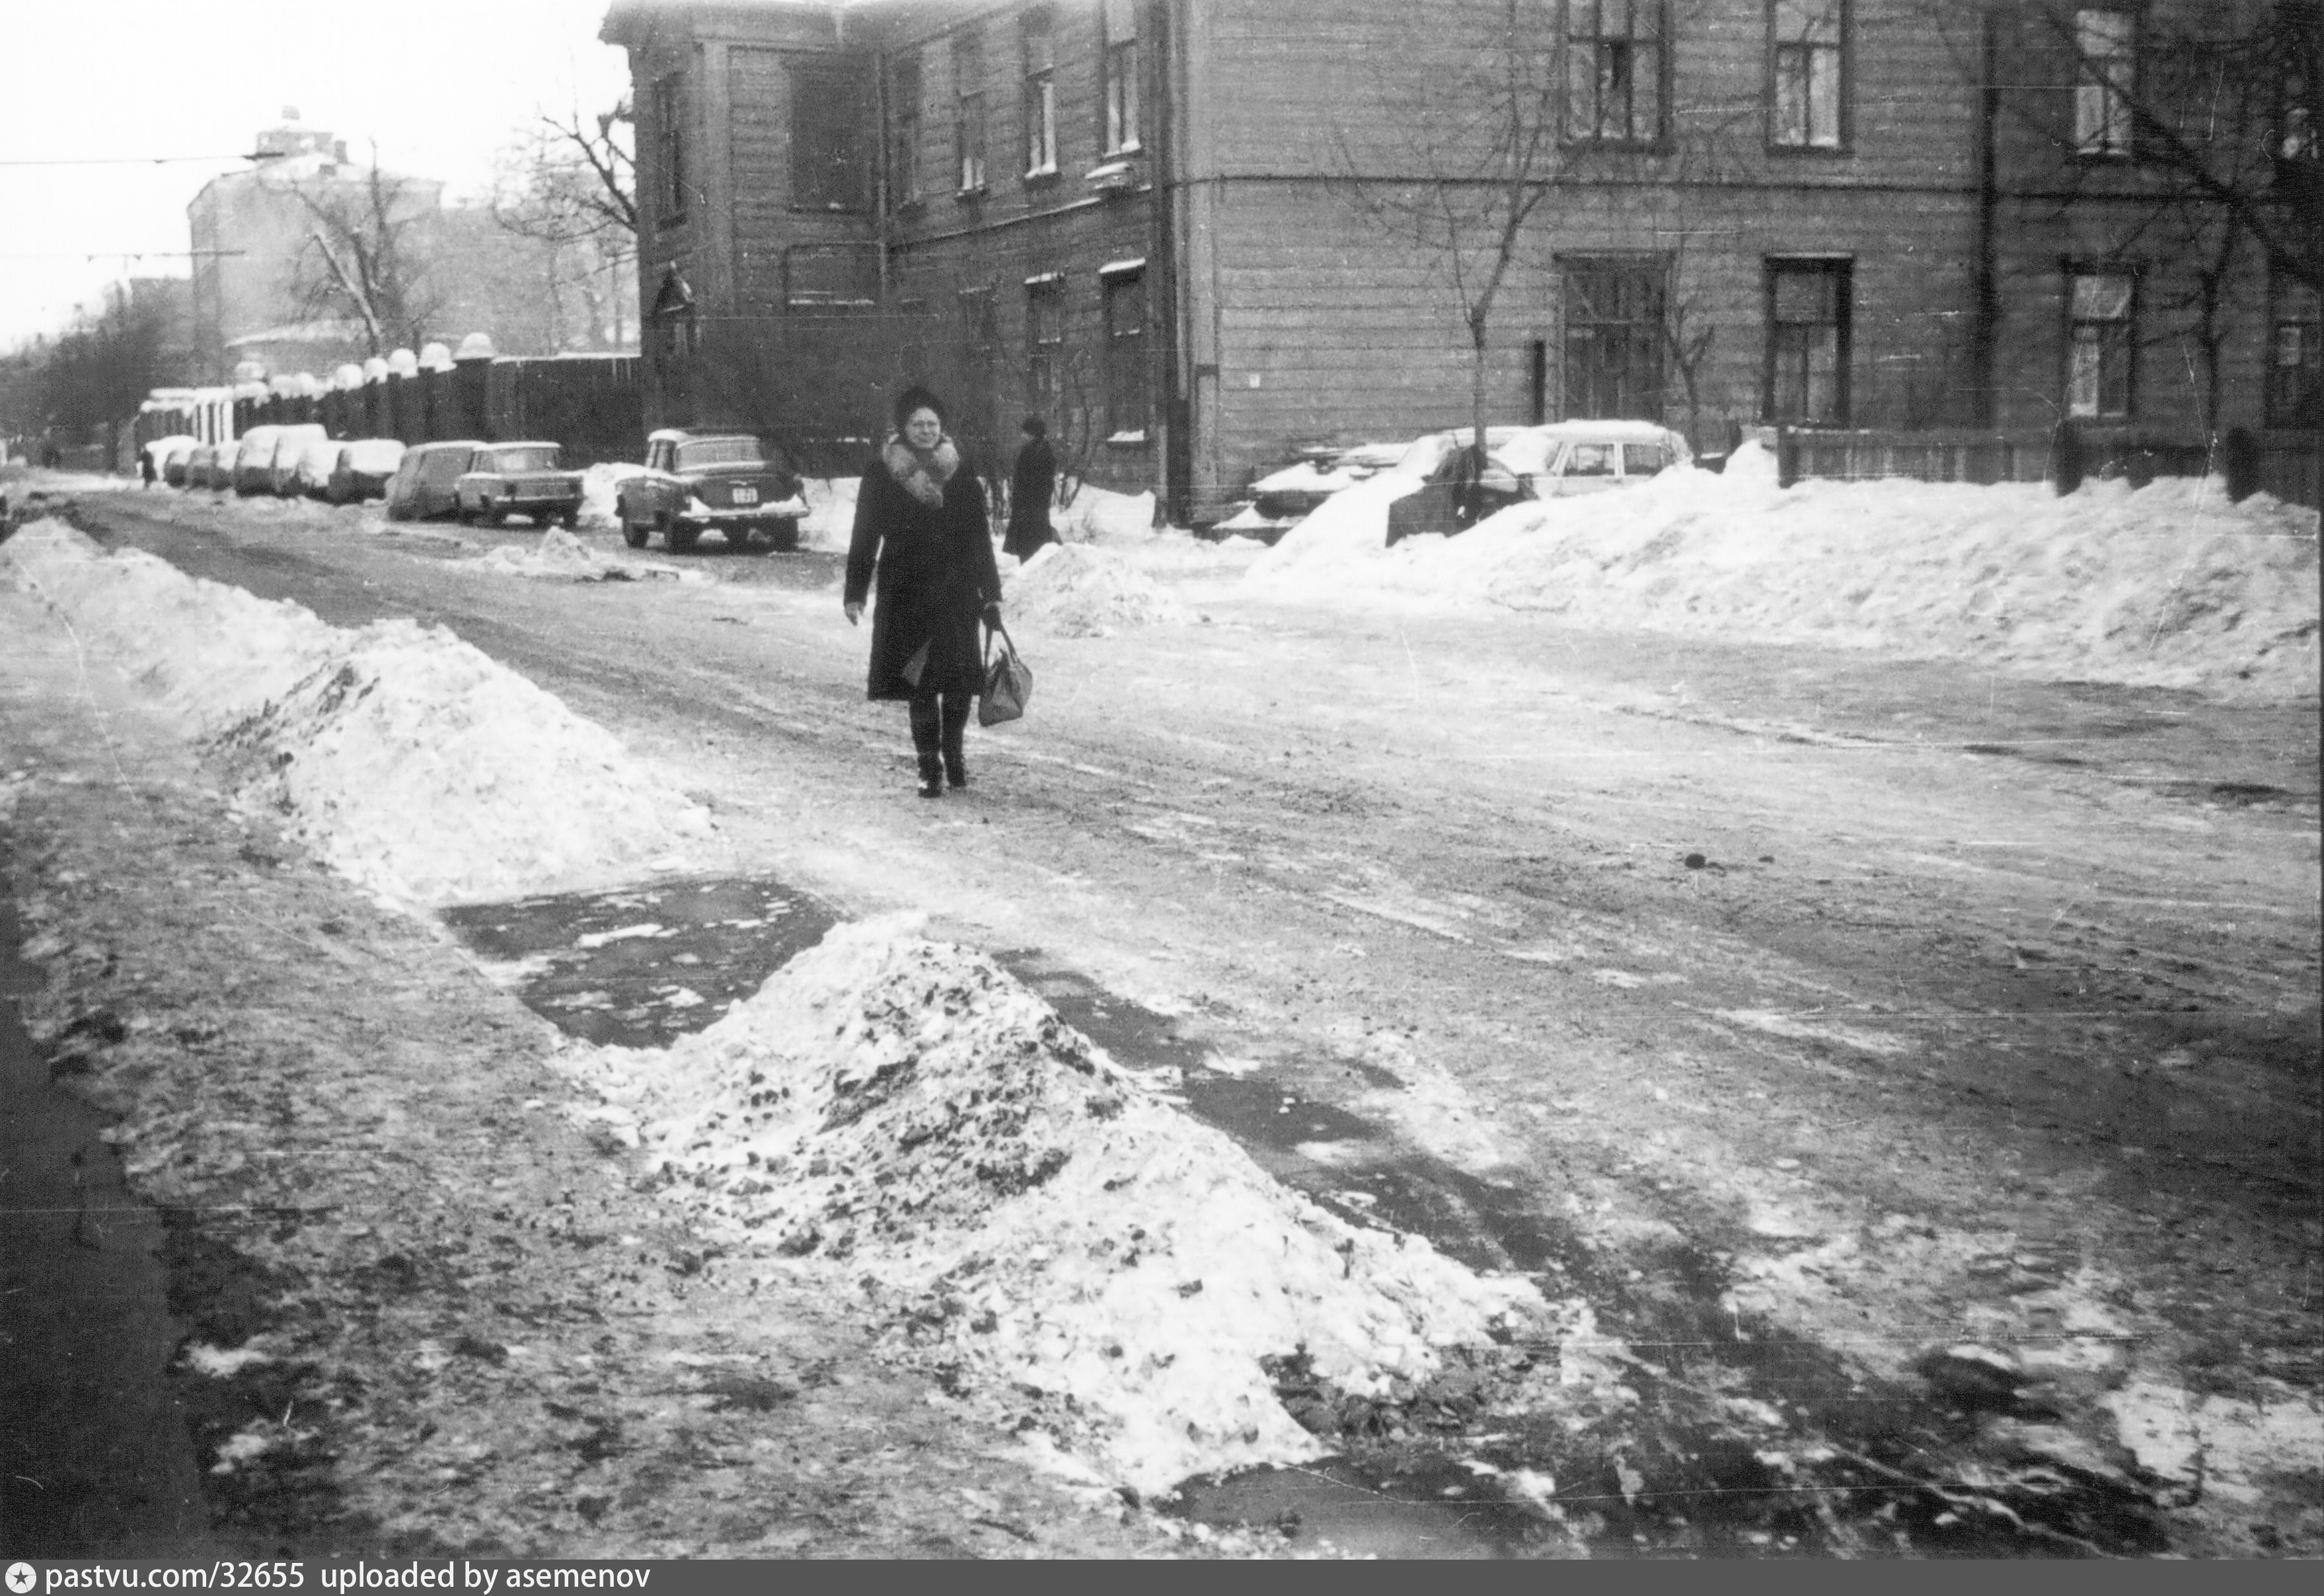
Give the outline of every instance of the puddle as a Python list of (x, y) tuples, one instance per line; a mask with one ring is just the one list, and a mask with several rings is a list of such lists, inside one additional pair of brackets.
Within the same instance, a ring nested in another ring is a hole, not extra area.
[(724, 878), (665, 883), (613, 892), (560, 895), (446, 909), (440, 917), (456, 936), (512, 983), (523, 1001), (572, 1036), (597, 1044), (656, 1048), (712, 1024), (797, 952), (819, 941), (838, 918), (810, 897), (774, 880)]

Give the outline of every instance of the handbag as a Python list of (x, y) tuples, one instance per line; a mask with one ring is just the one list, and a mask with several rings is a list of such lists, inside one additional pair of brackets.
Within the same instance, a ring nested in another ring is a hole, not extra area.
[(987, 637), (982, 691), (979, 702), (979, 724), (987, 727), (1021, 718), (1032, 690), (1033, 673), (1017, 651), (1006, 630), (997, 621), (991, 623)]

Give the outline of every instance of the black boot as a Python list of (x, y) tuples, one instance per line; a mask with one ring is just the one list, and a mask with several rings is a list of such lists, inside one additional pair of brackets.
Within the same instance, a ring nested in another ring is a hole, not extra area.
[(964, 754), (958, 745), (945, 748), (943, 757), (943, 767), (947, 785), (954, 789), (964, 789), (968, 783)]
[(946, 694), (944, 698), (941, 725), (942, 758), (948, 784), (954, 789), (966, 787), (968, 780), (964, 755), (964, 730), (973, 696), (965, 694)]
[(918, 795), (925, 798), (942, 798), (945, 789), (945, 772), (943, 763), (936, 754), (922, 754), (918, 761), (919, 781)]

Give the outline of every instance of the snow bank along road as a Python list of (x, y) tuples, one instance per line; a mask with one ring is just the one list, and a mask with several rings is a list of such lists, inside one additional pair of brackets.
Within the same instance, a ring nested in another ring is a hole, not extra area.
[[(1047, 594), (1017, 630), (1043, 674), (1032, 719), (973, 743), (970, 794), (929, 806), (910, 797), (892, 715), (865, 704), (827, 558), (699, 562), (681, 582), (534, 583), (527, 536), (385, 536), (355, 516), (85, 494), (75, 515), (115, 558), (49, 532), (14, 545), (12, 674), (89, 696), (14, 697), (49, 752), (10, 770), (15, 885), (50, 982), (36, 1029), (122, 1121), (132, 1180), (189, 1209), (180, 1274), (236, 1283), (178, 1376), (222, 1409), (202, 1438), (216, 1491), (243, 1518), (458, 1544), (1026, 1549), (1032, 1522), (1065, 1549), (1154, 1543), (1158, 1519), (1041, 1517), (1058, 1480), (1117, 1507), (1198, 1470), (1335, 1453), (1423, 1474), (1433, 1457), (1508, 1503), (1531, 1549), (2313, 1550), (2319, 1443), (2315, 1305), (2317, 872), (2314, 708), (1691, 637), (1609, 633), (1496, 612), (1299, 605), (1235, 579), (1250, 557), (1158, 539), (1113, 548), (1120, 581), (1096, 613)], [(777, 874), (861, 918), (669, 1056), (552, 1045), (451, 955), (300, 863), (299, 848), (407, 907), (693, 874)], [(978, 950), (1025, 950), (1172, 1019), (1182, 1075), (1096, 1054)], [(130, 724), (198, 730), (201, 780), (238, 793), (258, 841), (206, 847), (195, 770)], [(232, 997), (269, 968), (300, 972), (263, 1014)], [(1240, 1128), (1240, 1149), (1171, 1108), (1174, 1093)], [(292, 1409), (271, 1432), (239, 1412), (250, 1388)], [(118, 853), (137, 830), (172, 870), (128, 872)], [(187, 585), (178, 570), (304, 606), (298, 613)], [(815, 1446), (806, 1406), (866, 1441)], [(263, 894), (310, 899), (239, 932)], [(139, 932), (193, 913), (208, 938)]]

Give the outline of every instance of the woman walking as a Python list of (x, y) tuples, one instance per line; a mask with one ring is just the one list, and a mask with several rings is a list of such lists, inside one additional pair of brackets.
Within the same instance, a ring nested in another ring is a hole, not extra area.
[(1049, 507), (1055, 493), (1056, 455), (1046, 436), (1046, 423), (1038, 417), (1027, 417), (1020, 429), (1028, 439), (1016, 457), (1012, 476), (1009, 522), (1002, 549), (1021, 561), (1029, 560), (1043, 545), (1057, 540), (1049, 518)]
[(931, 392), (916, 385), (899, 396), (893, 411), (894, 431), (864, 471), (857, 503), (844, 594), (844, 610), (851, 625), (858, 623), (877, 579), (867, 697), (908, 703), (922, 798), (939, 798), (947, 786), (966, 786), (963, 738), (972, 703), (982, 686), (980, 618), (999, 619), (1001, 592), (983, 490), (946, 433), (943, 407)]

